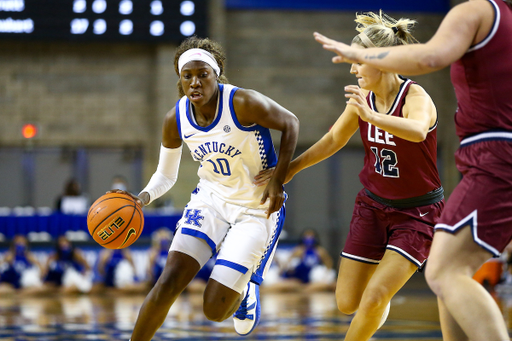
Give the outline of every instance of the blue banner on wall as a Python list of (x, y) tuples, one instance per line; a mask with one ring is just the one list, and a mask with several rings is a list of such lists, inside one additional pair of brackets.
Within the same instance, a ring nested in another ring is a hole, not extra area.
[(395, 0), (391, 1), (379, 0), (359, 0), (355, 1), (325, 0), (231, 0), (226, 0), (226, 7), (229, 9), (262, 9), (285, 10), (317, 10), (362, 11), (376, 11), (381, 9), (387, 12), (391, 11), (410, 12), (425, 12), (446, 13), (450, 8), (450, 0), (444, 0), (415, 1), (407, 0)]

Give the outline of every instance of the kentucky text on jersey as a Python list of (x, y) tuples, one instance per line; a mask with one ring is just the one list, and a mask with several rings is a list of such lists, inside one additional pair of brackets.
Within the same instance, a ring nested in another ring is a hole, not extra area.
[(373, 124), (368, 123), (368, 131), (367, 138), (368, 136), (368, 141), (383, 144), (389, 145), (396, 146), (395, 142), (392, 141), (392, 140), (394, 136), (386, 131), (382, 130), (377, 127), (372, 125)]
[(198, 146), (198, 148), (194, 150), (194, 154), (197, 160), (201, 160), (202, 161), (205, 156), (213, 152), (216, 153), (221, 153), (232, 157), (233, 158), (242, 152), (236, 148), (230, 145), (226, 145), (225, 143), (220, 143), (216, 141), (206, 142)]

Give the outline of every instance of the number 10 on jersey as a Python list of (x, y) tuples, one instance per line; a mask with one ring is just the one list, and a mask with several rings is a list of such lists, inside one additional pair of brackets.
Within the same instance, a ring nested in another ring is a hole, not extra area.
[(231, 172), (228, 160), (224, 158), (218, 158), (214, 161), (209, 159), (205, 161), (212, 163), (211, 164), (213, 165), (213, 169), (214, 173), (219, 174), (221, 174), (225, 176), (230, 176)]

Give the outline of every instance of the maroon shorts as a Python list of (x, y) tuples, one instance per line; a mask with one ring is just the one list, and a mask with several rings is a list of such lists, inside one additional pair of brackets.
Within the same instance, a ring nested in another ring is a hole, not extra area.
[(454, 233), (464, 226), (471, 226), (474, 241), (495, 256), (498, 256), (512, 239), (512, 142), (500, 141), (483, 141), (475, 143), (464, 145), (457, 151), (456, 156), (457, 168), (463, 173), (463, 178), (451, 195), (447, 203), (440, 220), (435, 227), (436, 231), (441, 230)]
[(350, 226), (350, 230), (341, 256), (358, 261), (374, 264), (378, 264), (382, 258), (387, 248), (400, 254), (419, 267), (423, 265), (429, 254), (434, 231), (434, 226), (437, 222), (444, 206), (444, 200), (428, 205), (409, 208), (395, 208), (380, 203), (372, 199), (364, 189), (358, 193)]

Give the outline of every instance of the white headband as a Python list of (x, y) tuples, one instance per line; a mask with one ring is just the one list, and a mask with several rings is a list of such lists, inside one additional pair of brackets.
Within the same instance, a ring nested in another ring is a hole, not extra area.
[(362, 32), (358, 35), (359, 37), (363, 43), (364, 44), (365, 44), (367, 48), (372, 48), (376, 47), (364, 32)]
[(202, 61), (208, 64), (215, 72), (217, 76), (220, 76), (220, 69), (217, 62), (211, 53), (205, 50), (198, 48), (194, 48), (186, 51), (180, 56), (178, 63), (178, 69), (181, 76), (181, 71), (184, 65), (191, 61)]

